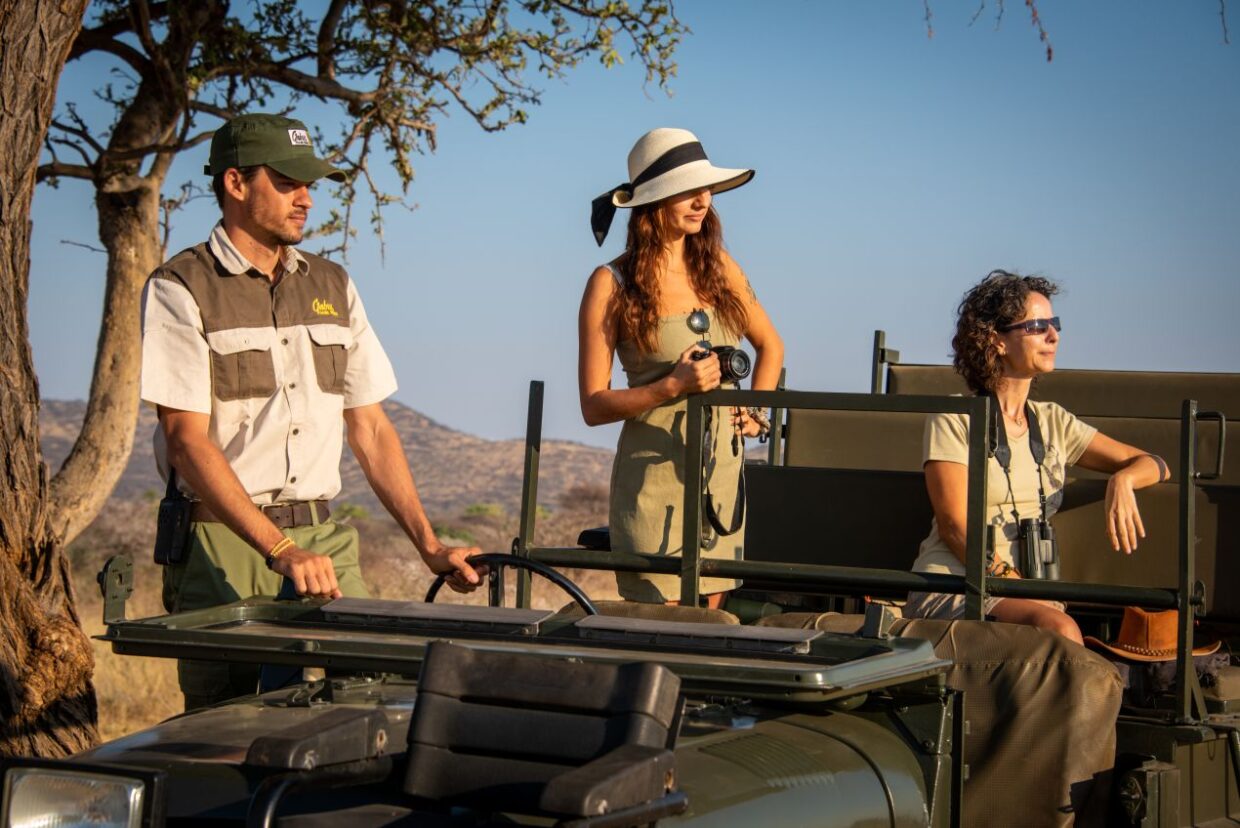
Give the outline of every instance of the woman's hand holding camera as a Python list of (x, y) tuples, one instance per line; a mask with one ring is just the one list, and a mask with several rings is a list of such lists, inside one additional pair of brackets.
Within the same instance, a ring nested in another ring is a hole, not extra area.
[[(707, 392), (719, 388), (721, 381), (721, 372), (718, 357), (695, 344), (685, 350), (680, 356), (672, 372), (667, 378), (673, 398), (686, 394)], [(694, 353), (705, 352), (706, 356), (695, 359)]]

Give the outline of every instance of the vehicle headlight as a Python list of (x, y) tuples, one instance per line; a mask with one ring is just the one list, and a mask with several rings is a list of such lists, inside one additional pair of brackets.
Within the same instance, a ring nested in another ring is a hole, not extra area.
[(8, 828), (71, 828), (77, 826), (96, 828), (138, 828), (142, 822), (145, 787), (142, 779), (65, 768), (19, 767), (10, 769), (5, 776), (3, 807), (4, 825)]

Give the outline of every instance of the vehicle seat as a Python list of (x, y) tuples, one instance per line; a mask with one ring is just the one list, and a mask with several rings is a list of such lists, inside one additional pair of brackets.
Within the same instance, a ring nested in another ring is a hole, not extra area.
[[(408, 766), (403, 788), (407, 794), (446, 805), (573, 818), (610, 815), (624, 825), (650, 822), (684, 807), (684, 796), (675, 792), (674, 741), (680, 706), (678, 677), (664, 666), (648, 663), (600, 664), (518, 653), (486, 652), (444, 642), (433, 642), (423, 662), (409, 735)], [(631, 823), (622, 819), (629, 810), (636, 815)]]

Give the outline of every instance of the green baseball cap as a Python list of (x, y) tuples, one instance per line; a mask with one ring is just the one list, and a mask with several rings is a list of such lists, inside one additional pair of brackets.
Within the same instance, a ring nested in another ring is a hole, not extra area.
[(218, 129), (212, 138), (209, 163), (203, 168), (206, 174), (214, 176), (228, 169), (264, 165), (291, 179), (309, 183), (325, 177), (344, 183), (348, 175), (315, 155), (309, 131), (302, 121), (271, 114), (247, 114), (233, 118)]

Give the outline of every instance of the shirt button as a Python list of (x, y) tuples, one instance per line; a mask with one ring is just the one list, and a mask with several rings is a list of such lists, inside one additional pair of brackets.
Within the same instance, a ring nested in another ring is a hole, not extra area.
[(289, 340), (287, 338), (283, 338), (280, 342), (284, 345), (288, 345), (289, 344)]
[(298, 385), (294, 382), (290, 382), (289, 387), (291, 389), (295, 389)]
[(299, 429), (295, 428), (292, 430), (292, 434), (294, 435), (298, 435), (299, 433)]
[(294, 476), (290, 478), (290, 483), (296, 483), (298, 477)]

